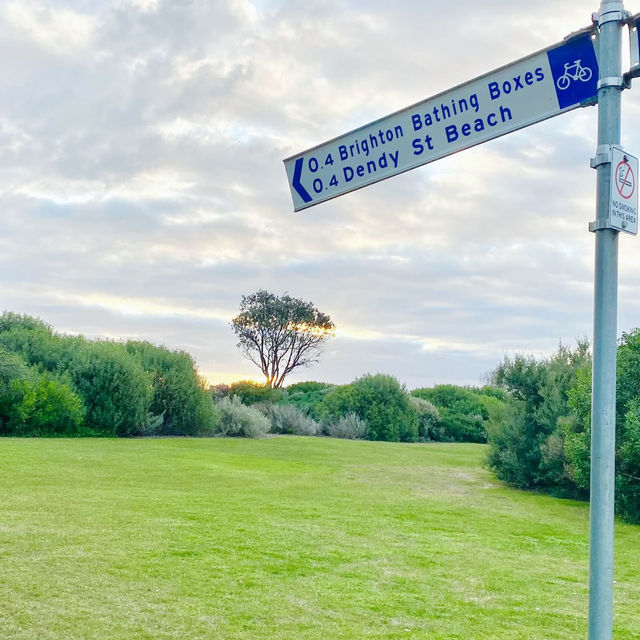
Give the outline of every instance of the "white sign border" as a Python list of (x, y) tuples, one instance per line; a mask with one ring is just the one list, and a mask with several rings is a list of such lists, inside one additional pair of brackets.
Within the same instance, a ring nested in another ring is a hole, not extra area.
[[(637, 235), (638, 231), (638, 168), (639, 162), (637, 157), (624, 150), (621, 146), (611, 145), (610, 195), (609, 220), (610, 228), (633, 235)], [(617, 187), (617, 180), (616, 173), (617, 167), (625, 158), (633, 171), (635, 171), (633, 187), (634, 191), (629, 197), (627, 202), (623, 202), (619, 194)], [(620, 214), (621, 206), (630, 209)]]

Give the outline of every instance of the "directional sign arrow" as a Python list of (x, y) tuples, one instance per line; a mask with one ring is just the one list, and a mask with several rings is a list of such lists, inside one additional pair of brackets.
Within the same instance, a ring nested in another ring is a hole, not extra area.
[(593, 40), (593, 27), (589, 27), (550, 47), (327, 142), (284, 160), (296, 212), (300, 210), (390, 177), (578, 107), (596, 103), (599, 72)]
[(304, 158), (298, 158), (295, 163), (294, 174), (292, 180), (292, 188), (295, 190), (305, 203), (309, 203), (312, 202), (312, 198), (302, 184), (301, 185), (300, 178), (302, 173)]

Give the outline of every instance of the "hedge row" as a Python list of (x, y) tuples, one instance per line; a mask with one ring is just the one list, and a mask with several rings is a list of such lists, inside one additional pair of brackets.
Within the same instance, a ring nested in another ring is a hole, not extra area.
[(41, 320), (5, 312), (0, 318), (0, 435), (63, 436), (89, 435), (104, 436), (169, 435), (203, 435), (214, 430), (217, 415), (216, 410), (198, 375), (192, 358), (185, 352), (173, 351), (144, 342), (91, 341), (79, 336), (59, 335)]
[(291, 385), (285, 389), (270, 389), (244, 380), (229, 386), (221, 385), (213, 389), (215, 397), (237, 397), (246, 405), (275, 407), (291, 407), (318, 424), (318, 432), (339, 437), (355, 437), (377, 440), (413, 442), (423, 441), (452, 441), (486, 442), (486, 434), (491, 425), (505, 419), (506, 393), (500, 389), (487, 387), (479, 389), (442, 385), (429, 389), (417, 389), (410, 393), (392, 376), (381, 374), (368, 374), (347, 385), (332, 385), (316, 382), (304, 382)]

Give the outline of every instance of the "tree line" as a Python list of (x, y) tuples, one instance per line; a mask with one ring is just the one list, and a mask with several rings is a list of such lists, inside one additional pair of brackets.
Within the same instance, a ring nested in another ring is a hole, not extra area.
[(122, 437), (153, 435), (258, 435), (265, 432), (339, 435), (379, 440), (412, 442), (433, 440), (482, 442), (501, 402), (499, 390), (471, 390), (446, 385), (410, 392), (393, 377), (382, 374), (366, 375), (345, 386), (313, 382), (293, 384), (286, 388), (244, 382), (207, 389), (190, 355), (143, 341), (114, 342), (60, 334), (38, 318), (6, 312), (0, 316), (0, 435), (39, 436), (99, 436)]

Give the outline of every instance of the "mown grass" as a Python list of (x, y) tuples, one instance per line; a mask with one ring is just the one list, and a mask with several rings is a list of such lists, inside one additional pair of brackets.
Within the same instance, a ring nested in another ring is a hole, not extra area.
[[(199, 439), (121, 440), (0, 439), (0, 638), (6, 640), (261, 639), (302, 640), (427, 638), (432, 639), (574, 639), (586, 637), (588, 550), (588, 506), (501, 487), (481, 465), (484, 449), (476, 445), (404, 445), (311, 438), (282, 437), (259, 440)], [(615, 640), (640, 638), (640, 527), (617, 524)]]

